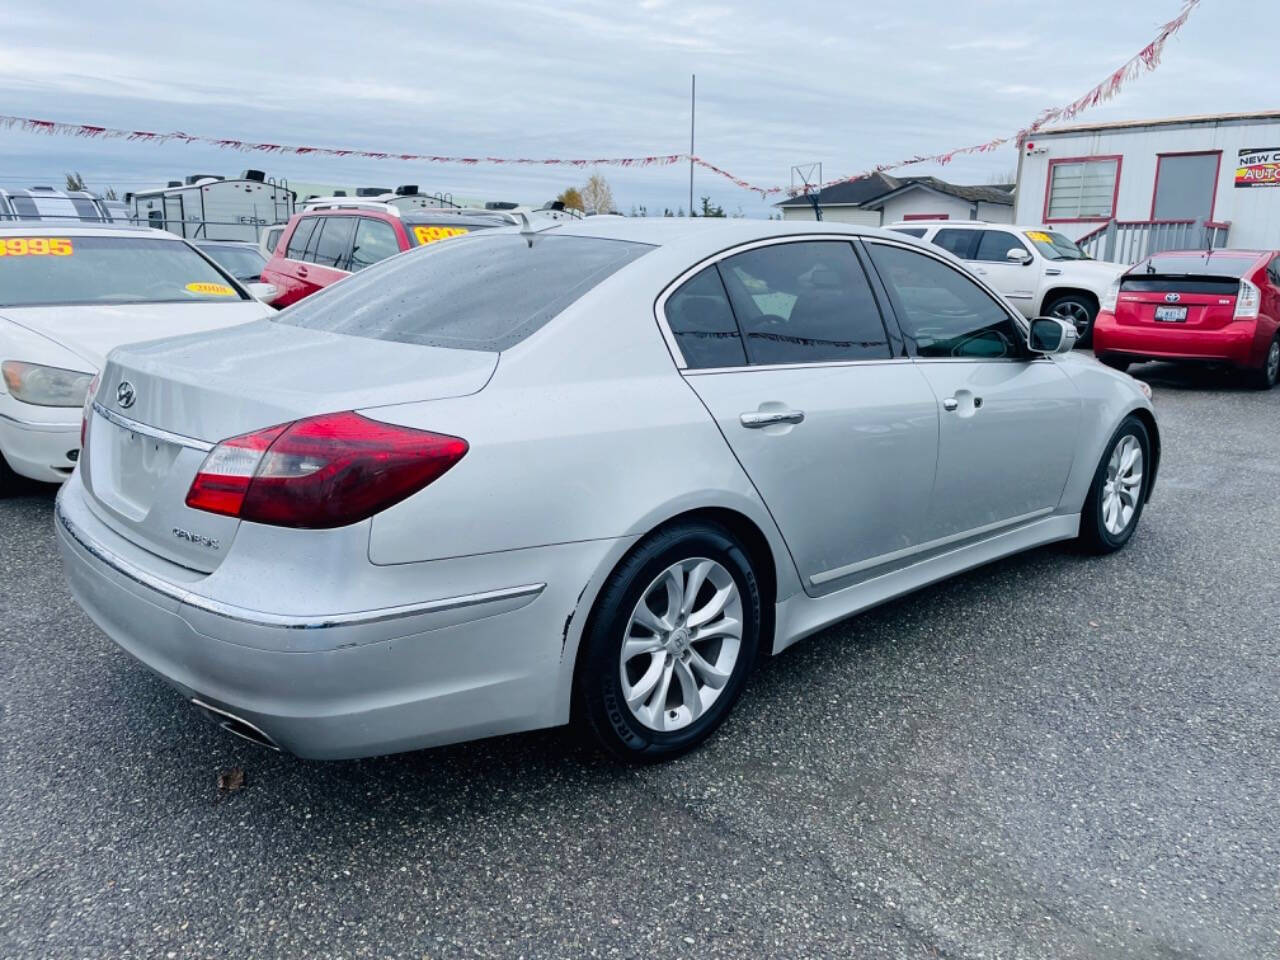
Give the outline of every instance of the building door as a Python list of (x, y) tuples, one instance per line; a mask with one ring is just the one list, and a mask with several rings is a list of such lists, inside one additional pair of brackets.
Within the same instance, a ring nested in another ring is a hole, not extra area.
[(1158, 159), (1156, 181), (1153, 200), (1152, 220), (1187, 220), (1206, 221), (1212, 219), (1221, 152), (1159, 155)]

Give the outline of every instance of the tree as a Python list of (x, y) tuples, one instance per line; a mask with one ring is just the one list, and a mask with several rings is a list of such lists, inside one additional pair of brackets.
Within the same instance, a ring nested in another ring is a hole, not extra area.
[(75, 172), (67, 172), (65, 178), (67, 191), (84, 191), (87, 189), (82, 175), (77, 171)]
[(560, 193), (556, 199), (563, 204), (566, 209), (571, 209), (585, 212), (585, 207), (582, 195), (577, 188), (570, 186)]
[(586, 212), (606, 214), (614, 211), (614, 201), (610, 186), (602, 175), (595, 173), (588, 180), (581, 192)]
[(726, 215), (722, 206), (711, 204), (709, 196), (701, 196), (701, 210), (700, 214), (694, 214), (704, 217), (709, 217), (724, 218)]
[(108, 186), (102, 195), (103, 199), (115, 201), (119, 199), (118, 195), (113, 186)]

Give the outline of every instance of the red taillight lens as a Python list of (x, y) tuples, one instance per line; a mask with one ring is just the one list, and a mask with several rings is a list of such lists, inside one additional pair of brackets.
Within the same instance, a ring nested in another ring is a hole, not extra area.
[(224, 440), (208, 454), (186, 497), (187, 506), (266, 524), (302, 528), (332, 528), (360, 521), (410, 496), (444, 474), (466, 454), (469, 445), (460, 438), (378, 422), (350, 412), (318, 416)]

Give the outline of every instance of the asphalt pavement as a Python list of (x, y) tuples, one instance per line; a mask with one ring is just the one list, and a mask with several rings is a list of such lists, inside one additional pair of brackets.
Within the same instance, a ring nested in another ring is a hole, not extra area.
[[(1252, 958), (1280, 956), (1280, 396), (1235, 387), (1227, 374), (1150, 365), (1133, 371), (1153, 384), (1166, 444), (1160, 479), (1136, 537), (1121, 554), (1097, 560), (1058, 545), (1002, 561), (840, 624), (762, 665), (721, 733), (699, 752), (666, 766), (628, 770), (609, 763), (560, 730), (358, 762), (316, 763), (270, 753), (224, 734), (108, 641), (78, 609), (64, 587), (52, 531), (53, 491), (34, 487), (0, 503), (0, 957), (677, 957)], [(243, 769), (243, 788), (219, 791), (219, 774)]]

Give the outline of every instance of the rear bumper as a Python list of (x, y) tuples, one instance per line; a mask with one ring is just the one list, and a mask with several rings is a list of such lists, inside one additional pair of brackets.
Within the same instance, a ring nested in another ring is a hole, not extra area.
[(1249, 320), (1233, 322), (1217, 330), (1203, 330), (1172, 324), (1160, 327), (1118, 324), (1113, 314), (1103, 312), (1098, 315), (1093, 331), (1093, 349), (1096, 355), (1136, 360), (1150, 359), (1191, 360), (1227, 363), (1240, 367), (1254, 368), (1260, 365), (1263, 356), (1259, 354), (1256, 322)]
[(72, 423), (45, 422), (27, 419), (7, 410), (0, 410), (0, 451), (11, 468), (20, 475), (39, 481), (51, 483), (63, 483), (68, 477), (76, 463), (67, 454), (79, 452), (79, 421)]
[[(54, 526), (72, 594), (96, 624), (122, 648), (189, 698), (247, 722), (284, 750), (309, 758), (334, 759), (383, 754), (550, 725), (567, 719), (567, 706), (556, 702), (562, 668), (562, 629), (587, 578), (575, 583), (569, 577), (591, 565), (612, 541), (580, 544), (574, 556), (548, 554), (561, 548), (520, 551), (531, 574), (567, 573), (567, 577), (553, 584), (533, 579), (491, 589), (380, 608), (306, 617), (282, 616), (221, 603), (198, 593), (199, 582), (158, 576), (152, 563), (144, 565), (129, 556), (129, 546), (98, 520), (85, 503), (81, 485), (75, 479), (60, 492)], [(420, 591), (430, 597), (430, 570), (424, 569)], [(452, 561), (413, 565), (428, 568)]]

